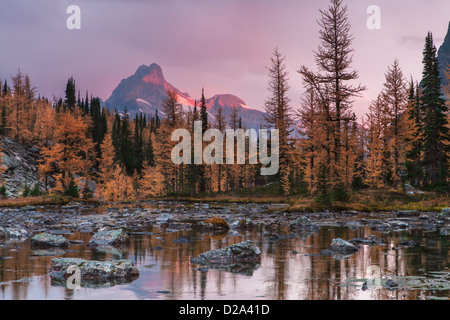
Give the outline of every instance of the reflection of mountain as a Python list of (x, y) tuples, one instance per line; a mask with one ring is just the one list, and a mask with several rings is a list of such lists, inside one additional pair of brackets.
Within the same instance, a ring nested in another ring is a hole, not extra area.
[[(148, 66), (142, 65), (137, 70), (134, 75), (122, 80), (113, 92), (111, 96), (106, 102), (106, 106), (111, 110), (117, 109), (121, 111), (126, 107), (131, 116), (141, 112), (148, 114), (154, 115), (157, 109), (162, 116), (161, 107), (161, 103), (165, 99), (167, 90), (173, 90), (177, 93), (179, 102), (186, 108), (194, 106), (195, 100), (186, 93), (180, 91), (165, 80), (161, 67), (155, 63)], [(220, 94), (206, 100), (207, 109), (213, 120), (219, 106), (223, 107), (224, 115), (228, 120), (234, 106), (236, 107), (244, 125), (248, 127), (258, 129), (264, 121), (264, 113), (260, 111), (248, 107), (243, 100), (233, 95), (227, 94)]]

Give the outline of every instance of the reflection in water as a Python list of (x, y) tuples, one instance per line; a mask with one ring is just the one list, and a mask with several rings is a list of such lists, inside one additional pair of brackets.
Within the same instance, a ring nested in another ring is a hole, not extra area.
[[(263, 226), (241, 235), (196, 234), (193, 230), (167, 233), (157, 228), (149, 229), (155, 234), (133, 236), (128, 249), (115, 249), (111, 247), (90, 248), (86, 246), (91, 237), (90, 233), (76, 233), (65, 236), (70, 240), (83, 240), (85, 244), (74, 245), (67, 250), (31, 250), (29, 240), (4, 244), (0, 251), (0, 299), (230, 299), (330, 300), (353, 299), (422, 299), (432, 296), (449, 297), (449, 290), (434, 292), (427, 290), (401, 290), (389, 291), (381, 287), (363, 291), (359, 280), (372, 277), (368, 273), (372, 266), (379, 266), (382, 278), (387, 279), (393, 276), (426, 276), (429, 271), (448, 271), (449, 250), (447, 238), (438, 234), (416, 230), (385, 234), (371, 231), (368, 227), (352, 231), (346, 228), (324, 228), (317, 233), (309, 234), (296, 233), (294, 237), (284, 237), (281, 241), (268, 237)], [(52, 285), (48, 273), (52, 257), (75, 257), (91, 260), (131, 259), (141, 272), (139, 278), (131, 283), (96, 289), (86, 288), (71, 290), (59, 285)], [(195, 264), (191, 264), (189, 259), (207, 251), (226, 247), (247, 240), (252, 240), (261, 248), (262, 254), (261, 264), (255, 266), (250, 270), (229, 270), (202, 268)], [(367, 237), (372, 234), (383, 239), (386, 246), (363, 246), (357, 253), (341, 260), (319, 255), (321, 251), (328, 248), (333, 238), (349, 239)], [(398, 242), (411, 239), (417, 243), (416, 247), (394, 250)], [(188, 237), (192, 240), (185, 243), (173, 242), (181, 237)]]

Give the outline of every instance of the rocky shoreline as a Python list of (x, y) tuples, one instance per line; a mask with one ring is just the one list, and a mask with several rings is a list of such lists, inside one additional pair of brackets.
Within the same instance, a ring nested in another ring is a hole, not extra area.
[[(268, 242), (278, 242), (298, 236), (306, 237), (319, 231), (323, 228), (335, 227), (356, 230), (360, 228), (369, 228), (373, 231), (385, 233), (416, 229), (439, 232), (443, 236), (448, 236), (450, 229), (450, 209), (444, 209), (441, 213), (410, 211), (400, 211), (377, 213), (364, 213), (355, 211), (303, 213), (285, 212), (283, 205), (251, 204), (216, 204), (188, 203), (169, 201), (151, 201), (126, 205), (112, 204), (102, 207), (74, 202), (64, 206), (30, 206), (19, 208), (0, 208), (0, 246), (10, 240), (31, 238), (31, 246), (44, 255), (51, 255), (55, 252), (62, 252), (73, 244), (82, 244), (83, 241), (74, 240), (68, 241), (63, 235), (79, 232), (92, 234), (91, 240), (86, 245), (100, 251), (114, 254), (128, 245), (131, 236), (150, 235), (149, 228), (156, 227), (167, 232), (194, 230), (200, 234), (204, 233), (237, 235), (263, 225)], [(222, 249), (205, 252), (196, 257), (191, 257), (191, 263), (199, 265), (198, 270), (205, 272), (210, 268), (251, 274), (259, 266), (261, 250), (253, 242), (248, 241)], [(69, 264), (97, 266), (98, 270), (90, 268), (83, 279), (93, 282), (96, 287), (102, 281), (112, 284), (129, 281), (130, 277), (126, 272), (118, 273), (114, 277), (106, 275), (105, 270), (113, 271), (117, 269), (98, 261), (84, 262), (77, 261), (55, 260), (52, 269), (52, 281), (56, 283), (61, 282), (65, 277), (60, 275)], [(334, 238), (328, 249), (322, 251), (320, 255), (332, 257), (339, 260), (354, 254), (364, 245), (374, 246), (385, 245), (382, 240), (372, 235), (366, 238), (344, 239)], [(172, 241), (179, 243), (188, 243), (195, 242), (197, 238), (183, 236)], [(397, 244), (397, 250), (415, 246), (414, 240)], [(138, 275), (137, 269), (130, 265), (131, 278), (135, 279)], [(102, 276), (91, 278), (92, 272)]]
[[(34, 234), (45, 232), (56, 234), (72, 233), (77, 231), (95, 233), (103, 228), (112, 229), (125, 229), (128, 234), (137, 234), (152, 226), (175, 231), (194, 229), (209, 230), (216, 232), (239, 232), (239, 230), (251, 229), (257, 225), (264, 225), (275, 233), (280, 229), (306, 233), (315, 233), (321, 228), (332, 227), (346, 227), (353, 230), (368, 226), (372, 231), (387, 232), (415, 229), (423, 229), (429, 231), (437, 231), (444, 235), (448, 235), (450, 228), (450, 208), (443, 209), (441, 213), (429, 212), (407, 211), (366, 213), (353, 211), (308, 213), (284, 212), (281, 207), (279, 211), (266, 204), (193, 204), (165, 201), (136, 203), (132, 206), (122, 207), (111, 205), (105, 209), (103, 213), (97, 214), (93, 205), (78, 203), (73, 203), (63, 206), (29, 206), (21, 208), (0, 208), (0, 239), (29, 237)], [(226, 227), (218, 227), (204, 221), (211, 221), (212, 217), (228, 224)]]

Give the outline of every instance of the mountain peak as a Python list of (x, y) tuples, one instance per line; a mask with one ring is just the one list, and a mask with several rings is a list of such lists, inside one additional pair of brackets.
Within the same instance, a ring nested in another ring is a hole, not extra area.
[(148, 66), (144, 65), (141, 65), (137, 70), (135, 74), (135, 76), (139, 77), (144, 82), (153, 84), (158, 85), (163, 84), (165, 81), (162, 69), (158, 64), (154, 63)]
[[(188, 93), (183, 93), (165, 80), (162, 69), (158, 64), (154, 63), (150, 65), (141, 65), (136, 71), (134, 75), (122, 80), (105, 103), (110, 110), (118, 109), (119, 110), (126, 106), (131, 117), (140, 112), (153, 115), (159, 109), (160, 112), (162, 103), (167, 96), (167, 90), (173, 90), (177, 93), (178, 101), (187, 109), (195, 104), (194, 99), (191, 98)], [(206, 100), (207, 111), (213, 118), (220, 106), (223, 110), (223, 114), (227, 119), (231, 113), (234, 106), (238, 107), (243, 123), (248, 127), (259, 128), (264, 121), (263, 112), (252, 109), (246, 106), (243, 100), (231, 94), (220, 94)]]

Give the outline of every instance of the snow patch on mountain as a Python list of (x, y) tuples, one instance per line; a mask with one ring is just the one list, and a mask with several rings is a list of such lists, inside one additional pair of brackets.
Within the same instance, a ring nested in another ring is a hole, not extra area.
[(152, 106), (152, 104), (145, 100), (140, 98), (138, 98), (137, 97), (136, 102), (141, 103), (143, 103), (147, 105)]

